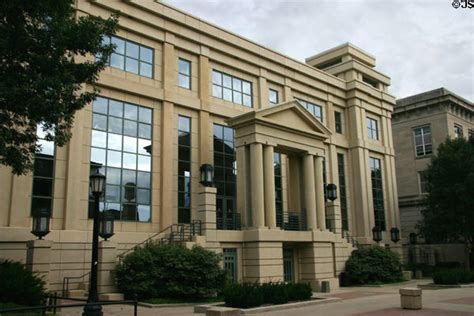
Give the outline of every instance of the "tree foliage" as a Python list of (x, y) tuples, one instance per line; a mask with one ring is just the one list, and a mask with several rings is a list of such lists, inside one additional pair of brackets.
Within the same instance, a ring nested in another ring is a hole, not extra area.
[[(70, 129), (73, 123), (74, 113), (93, 100), (98, 91), (83, 91), (82, 83), (93, 84), (98, 80), (98, 73), (106, 66), (107, 58), (113, 50), (113, 45), (102, 45), (102, 37), (115, 33), (118, 21), (116, 15), (105, 20), (99, 17), (87, 16), (76, 17), (73, 0), (14, 0), (16, 1), (0, 1), (0, 164), (11, 166), (14, 174), (25, 174), (31, 170), (34, 154), (38, 150), (36, 130), (37, 124), (42, 123), (47, 140), (55, 141), (56, 145), (63, 146), (71, 137)], [(94, 60), (93, 55), (104, 56)]]
[(474, 135), (468, 139), (462, 138), (448, 139), (438, 147), (437, 153), (433, 157), (430, 165), (427, 170), (427, 196), (425, 200), (425, 206), (422, 212), (423, 217), (418, 226), (421, 235), (433, 242), (457, 242), (461, 241), (465, 243), (468, 251), (472, 246), (474, 238)]

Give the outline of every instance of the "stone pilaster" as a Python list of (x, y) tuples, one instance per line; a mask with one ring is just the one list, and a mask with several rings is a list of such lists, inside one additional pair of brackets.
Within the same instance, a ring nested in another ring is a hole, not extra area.
[(202, 234), (210, 240), (215, 240), (216, 228), (216, 195), (217, 189), (213, 187), (206, 187), (199, 184), (198, 195), (198, 204), (197, 217), (201, 222)]
[(118, 291), (115, 284), (115, 280), (113, 276), (113, 271), (116, 265), (117, 253), (117, 245), (115, 242), (108, 240), (103, 240), (99, 242), (98, 263), (98, 293), (113, 293)]
[(51, 262), (53, 241), (49, 240), (31, 240), (27, 242), (27, 251), (26, 266), (33, 272), (37, 273), (45, 282), (45, 287), (49, 288), (50, 277), (51, 267)]

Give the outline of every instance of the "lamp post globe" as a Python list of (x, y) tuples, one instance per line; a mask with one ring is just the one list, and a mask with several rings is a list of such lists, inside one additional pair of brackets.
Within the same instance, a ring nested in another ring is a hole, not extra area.
[(331, 184), (327, 184), (326, 189), (327, 194), (327, 198), (331, 201), (333, 201), (337, 199), (337, 188), (336, 184), (330, 183)]
[(373, 238), (374, 241), (378, 243), (382, 240), (382, 231), (380, 227), (378, 226), (374, 226), (372, 230)]
[(396, 227), (392, 227), (390, 231), (391, 237), (392, 242), (397, 243), (400, 239), (400, 232), (398, 228)]
[(30, 232), (33, 234), (41, 240), (46, 235), (50, 232), (49, 228), (50, 218), (50, 214), (48, 210), (46, 209), (41, 209), (34, 212), (33, 217), (32, 231)]

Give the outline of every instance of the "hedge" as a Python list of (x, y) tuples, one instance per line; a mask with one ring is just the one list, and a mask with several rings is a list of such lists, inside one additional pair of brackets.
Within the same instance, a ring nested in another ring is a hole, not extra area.
[(474, 271), (467, 271), (460, 268), (438, 268), (433, 274), (433, 280), (435, 284), (448, 285), (453, 285), (470, 283), (474, 282)]
[(227, 286), (223, 293), (224, 295), (225, 305), (229, 307), (246, 308), (258, 307), (264, 304), (284, 304), (290, 301), (296, 301), (309, 300), (312, 295), (312, 290), (310, 285), (305, 283), (293, 283), (271, 282), (262, 284), (256, 283), (249, 283), (231, 284)]

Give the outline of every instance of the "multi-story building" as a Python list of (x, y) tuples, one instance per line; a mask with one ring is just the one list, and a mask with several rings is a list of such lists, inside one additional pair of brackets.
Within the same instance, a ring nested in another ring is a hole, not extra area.
[[(399, 224), (391, 118), (395, 98), (388, 93), (390, 78), (374, 70), (376, 58), (351, 44), (347, 43), (311, 57), (302, 63), (157, 1), (76, 0), (78, 15), (110, 16), (111, 12), (120, 11), (120, 27), (116, 35), (107, 40), (117, 45), (108, 67), (100, 74), (100, 96), (91, 104), (76, 113), (72, 139), (65, 147), (60, 148), (41, 140), (44, 149), (37, 156), (33, 175), (14, 177), (8, 168), (0, 168), (2, 188), (0, 195), (0, 247), (2, 256), (28, 261), (27, 249), (33, 248), (46, 254), (48, 259), (34, 266), (46, 274), (50, 288), (57, 289), (64, 278), (88, 272), (92, 221), (90, 212), (89, 173), (97, 168), (106, 175), (106, 187), (101, 210), (111, 210), (115, 217), (115, 237), (102, 244), (108, 261), (101, 266), (103, 274), (112, 268), (117, 256), (148, 238), (157, 239), (167, 236), (173, 226), (178, 229), (200, 222), (201, 236), (193, 236), (192, 242), (224, 254), (224, 266), (235, 280), (259, 281), (278, 280), (310, 282), (317, 290), (322, 281), (330, 281), (332, 289), (338, 286), (337, 278), (353, 248), (349, 235), (360, 244), (372, 243), (372, 227), (379, 226), (385, 233)], [(51, 231), (44, 242), (28, 243), (33, 213), (45, 208), (51, 216)], [(214, 166), (214, 188), (200, 185), (200, 167), (205, 164)], [(339, 187), (337, 200), (331, 201), (325, 199), (325, 185), (332, 183)], [(101, 291), (111, 291), (110, 280), (102, 279)], [(389, 234), (384, 233), (383, 243), (391, 243)]]
[(431, 161), (431, 157), (436, 151), (439, 144), (444, 142), (448, 137), (467, 137), (474, 132), (474, 104), (444, 88), (434, 90), (422, 93), (397, 100), (392, 117), (392, 124), (396, 154), (396, 164), (399, 204), (402, 234), (405, 238), (404, 256), (406, 261), (417, 263), (435, 264), (440, 261), (464, 261), (464, 250), (462, 244), (454, 244), (444, 245), (427, 243), (418, 234), (416, 227), (417, 222), (422, 219), (421, 211), (423, 198), (426, 193), (426, 181), (424, 173)]

